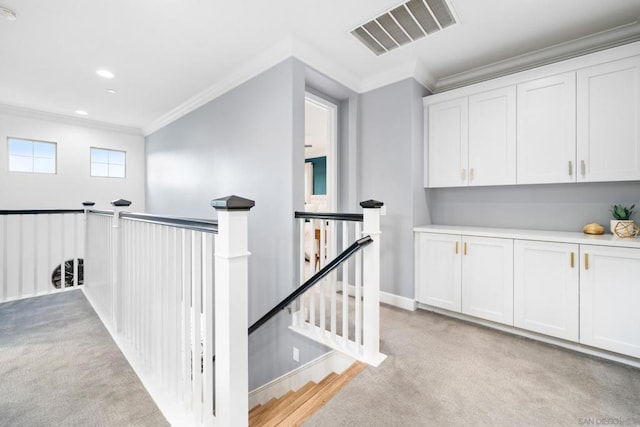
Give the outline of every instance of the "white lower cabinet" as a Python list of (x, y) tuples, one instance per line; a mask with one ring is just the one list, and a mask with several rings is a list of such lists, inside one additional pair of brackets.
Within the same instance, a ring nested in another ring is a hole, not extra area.
[(580, 245), (581, 266), (580, 273), (580, 343), (636, 357), (640, 357), (640, 249), (607, 247), (591, 245)]
[[(497, 229), (493, 238), (487, 228), (460, 227), (460, 234), (454, 234), (459, 229), (443, 226), (424, 226), (425, 231), (416, 232), (415, 289), (417, 302), (533, 332), (640, 359), (640, 239), (618, 239), (610, 235), (598, 236), (586, 236), (581, 233), (547, 232)], [(432, 227), (437, 231), (428, 231)]]
[(418, 302), (456, 312), (460, 312), (493, 321), (513, 325), (513, 263), (512, 258), (513, 240), (442, 234), (418, 233), (416, 237), (416, 297)]
[(419, 302), (457, 312), (461, 312), (461, 236), (456, 235), (440, 234), (418, 233), (416, 237), (416, 298)]
[(514, 326), (551, 336), (576, 342), (579, 338), (579, 253), (577, 244), (519, 240), (515, 240), (514, 245)]
[(513, 326), (513, 240), (509, 239), (463, 236), (462, 277), (462, 312), (477, 317)]

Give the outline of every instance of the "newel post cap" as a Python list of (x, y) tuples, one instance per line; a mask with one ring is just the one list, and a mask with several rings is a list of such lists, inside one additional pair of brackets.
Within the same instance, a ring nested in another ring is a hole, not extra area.
[(359, 204), (363, 208), (380, 208), (385, 205), (384, 204), (383, 202), (371, 199), (371, 200), (364, 201)]
[(90, 207), (95, 205), (95, 202), (89, 201), (86, 201), (82, 202), (82, 205), (86, 207)]
[(120, 199), (116, 200), (113, 200), (110, 204), (116, 207), (126, 207), (130, 206), (132, 202), (124, 199)]
[(215, 199), (211, 201), (211, 206), (217, 210), (249, 210), (255, 205), (255, 201), (237, 196), (232, 195), (226, 197)]

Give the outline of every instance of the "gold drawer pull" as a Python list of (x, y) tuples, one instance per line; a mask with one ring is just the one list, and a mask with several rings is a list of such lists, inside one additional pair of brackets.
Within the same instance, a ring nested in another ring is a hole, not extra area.
[(588, 253), (585, 253), (584, 262), (585, 266), (585, 270), (588, 270), (589, 268), (589, 262)]
[(459, 252), (459, 243), (457, 240), (455, 243), (455, 254), (457, 255)]
[(467, 244), (466, 242), (464, 243), (463, 254), (466, 255), (467, 255)]
[(571, 268), (574, 268), (574, 263), (575, 265), (574, 258), (574, 252), (571, 252), (570, 263), (571, 264)]

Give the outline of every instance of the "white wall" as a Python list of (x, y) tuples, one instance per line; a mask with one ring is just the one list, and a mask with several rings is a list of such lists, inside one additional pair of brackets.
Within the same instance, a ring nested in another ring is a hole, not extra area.
[[(66, 119), (44, 114), (38, 116), (9, 111), (0, 108), (0, 210), (29, 209), (65, 209), (82, 208), (81, 202), (88, 200), (96, 202), (96, 208), (111, 208), (109, 201), (121, 198), (133, 201), (131, 210), (141, 212), (145, 210), (144, 186), (145, 174), (144, 139), (141, 134), (136, 135), (133, 131), (122, 131), (83, 125), (81, 120)], [(8, 137), (57, 142), (57, 171), (56, 175), (8, 172)], [(98, 147), (126, 151), (126, 178), (90, 177), (90, 147)]]

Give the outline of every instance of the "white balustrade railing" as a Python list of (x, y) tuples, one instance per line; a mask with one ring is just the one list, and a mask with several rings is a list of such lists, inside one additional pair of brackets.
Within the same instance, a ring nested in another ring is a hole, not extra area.
[(27, 211), (0, 211), (0, 302), (4, 302), (24, 298), (72, 289), (82, 284), (83, 273), (84, 229), (82, 210), (31, 210)]
[(218, 221), (201, 221), (122, 212), (119, 205), (115, 211), (89, 211), (87, 217), (88, 236), (85, 293), (145, 386), (171, 424), (237, 426), (247, 425), (248, 414), (247, 295), (247, 213), (254, 202), (232, 197), (211, 202), (218, 211)]
[(373, 242), (362, 249), (301, 296), (293, 307), (292, 330), (359, 360), (375, 366), (379, 365), (386, 356), (379, 352), (380, 236), (380, 220), (381, 202), (368, 201), (361, 203), (363, 214), (296, 213), (299, 223), (300, 250), (299, 263), (299, 273), (302, 283), (310, 278), (355, 241), (365, 236), (371, 236)]

